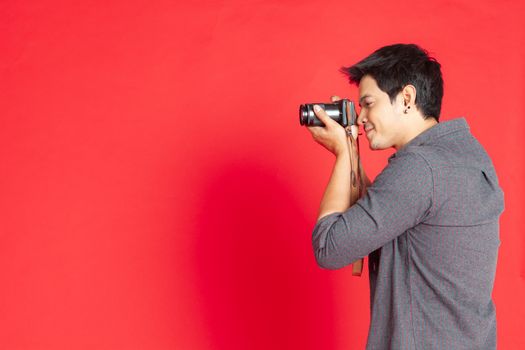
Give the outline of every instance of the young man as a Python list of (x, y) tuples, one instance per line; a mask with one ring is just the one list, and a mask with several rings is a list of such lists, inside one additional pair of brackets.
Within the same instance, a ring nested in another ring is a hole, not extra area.
[(366, 349), (496, 349), (496, 317), (492, 294), (499, 243), (499, 218), (504, 208), (503, 196), (492, 162), (483, 148), (470, 132), (464, 118), (439, 123), (443, 86), (440, 64), (417, 45), (398, 44), (381, 48), (355, 65), (342, 69), (359, 88), (361, 110), (357, 123), (363, 127), (372, 150), (394, 147), (397, 151), (389, 159), (388, 164), (368, 188), (366, 194), (350, 207), (351, 158), (356, 156), (351, 137), (358, 137), (354, 129), (349, 137), (344, 128), (328, 117), (321, 108), (314, 113), (326, 126), (308, 128), (314, 139), (336, 155), (336, 159), (332, 174), (321, 203), (319, 218), (313, 232), (312, 242), (316, 259), (321, 268), (338, 269), (369, 255), (371, 319)]

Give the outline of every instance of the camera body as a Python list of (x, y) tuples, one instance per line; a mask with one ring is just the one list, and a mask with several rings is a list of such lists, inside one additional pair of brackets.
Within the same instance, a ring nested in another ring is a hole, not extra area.
[(356, 114), (354, 102), (347, 99), (343, 99), (333, 103), (313, 103), (300, 105), (299, 112), (300, 124), (306, 126), (324, 126), (324, 124), (315, 114), (313, 108), (315, 104), (319, 105), (325, 111), (329, 117), (344, 127), (351, 125), (356, 125), (357, 121), (357, 114)]

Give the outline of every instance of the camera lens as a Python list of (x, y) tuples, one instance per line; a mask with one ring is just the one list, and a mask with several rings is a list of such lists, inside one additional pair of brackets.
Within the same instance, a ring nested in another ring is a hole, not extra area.
[(324, 123), (318, 118), (314, 112), (313, 107), (316, 104), (320, 106), (329, 117), (337, 122), (341, 123), (342, 117), (341, 103), (337, 102), (332, 104), (318, 103), (305, 104), (300, 106), (299, 116), (301, 125), (312, 126), (324, 126)]
[(324, 123), (318, 118), (314, 112), (313, 107), (316, 104), (322, 108), (328, 117), (335, 121), (344, 127), (355, 124), (356, 118), (355, 108), (353, 102), (346, 99), (343, 99), (333, 103), (321, 103), (301, 104), (299, 110), (300, 125), (311, 126), (324, 126)]
[(309, 125), (307, 124), (308, 118), (308, 112), (307, 105), (300, 105), (299, 112), (300, 125)]

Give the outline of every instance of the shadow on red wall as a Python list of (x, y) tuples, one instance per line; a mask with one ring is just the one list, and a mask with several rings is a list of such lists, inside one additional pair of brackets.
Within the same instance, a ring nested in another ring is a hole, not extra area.
[(202, 200), (196, 227), (194, 261), (199, 302), (207, 329), (210, 344), (216, 349), (335, 349), (334, 308), (326, 305), (333, 305), (333, 288), (330, 276), (316, 266), (311, 247), (311, 230), (300, 207), (283, 181), (276, 176), (277, 169), (243, 160), (225, 163), (212, 173), (206, 174), (206, 183), (202, 184)]

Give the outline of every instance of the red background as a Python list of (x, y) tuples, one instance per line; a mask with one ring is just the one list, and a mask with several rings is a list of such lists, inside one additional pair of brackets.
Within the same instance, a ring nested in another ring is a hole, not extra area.
[[(523, 325), (525, 320), (525, 272), (523, 199), (525, 40), (523, 21), (524, 1), (443, 1), (402, 3), (386, 1), (82, 1), (1, 1), (0, 9), (0, 349), (363, 349), (369, 323), (368, 270), (360, 278), (351, 276), (350, 267), (330, 272), (316, 267), (310, 240), (319, 204), (334, 160), (297, 121), (300, 103), (328, 101), (331, 94), (355, 99), (357, 92), (338, 71), (339, 66), (352, 64), (381, 46), (399, 42), (416, 42), (428, 50), (442, 63), (445, 85), (442, 121), (465, 115), (473, 132), (493, 158), (505, 195), (506, 209), (501, 219), (501, 244), (494, 294), (498, 319), (498, 344), (500, 349), (524, 349)], [(373, 179), (381, 169), (392, 151), (370, 152), (365, 138), (361, 143), (364, 166)]]

